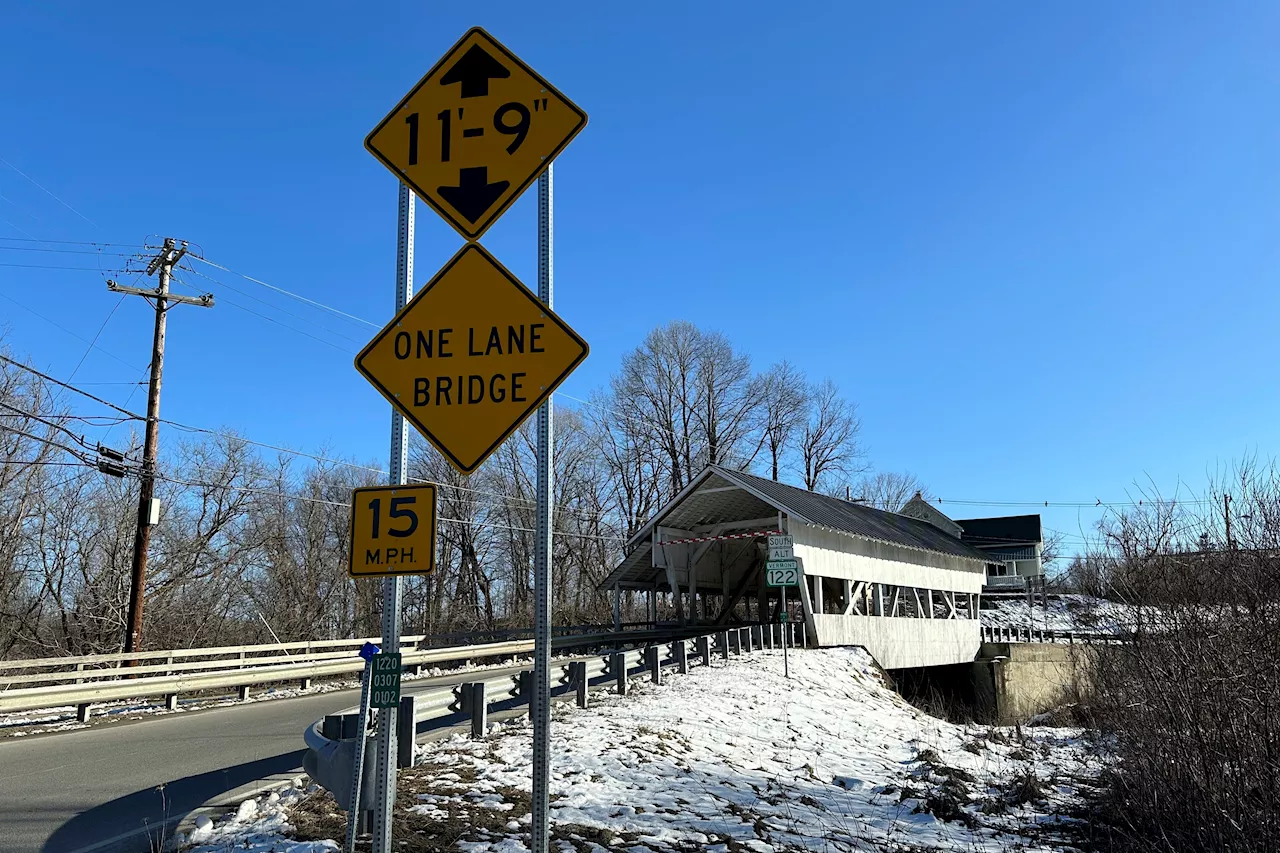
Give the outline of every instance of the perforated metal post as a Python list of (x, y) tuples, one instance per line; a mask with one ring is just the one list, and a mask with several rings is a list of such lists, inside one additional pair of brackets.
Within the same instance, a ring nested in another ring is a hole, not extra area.
[[(397, 742), (397, 708), (386, 708), (379, 711), (377, 750), (376, 800), (373, 833), (373, 853), (392, 853), (392, 811), (396, 800)], [(395, 313), (403, 309), (412, 296), (415, 209), (416, 197), (402, 183), (399, 187)], [(382, 652), (398, 654), (400, 647), (401, 580), (397, 576), (382, 580)], [(396, 485), (407, 483), (408, 436), (403, 416), (392, 409), (389, 484)]]
[[(535, 853), (547, 853), (549, 841), (549, 751), (551, 620), (550, 570), (552, 553), (551, 508), (553, 489), (553, 443), (552, 402), (549, 397), (537, 411), (536, 516), (536, 541), (534, 555), (534, 686), (531, 707), (531, 719), (533, 731), (533, 751), (530, 849)], [(553, 308), (553, 164), (549, 164), (538, 182), (538, 297), (548, 309)]]

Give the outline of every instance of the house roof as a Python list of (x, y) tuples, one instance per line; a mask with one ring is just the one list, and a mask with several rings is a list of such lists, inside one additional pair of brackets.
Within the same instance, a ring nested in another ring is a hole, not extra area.
[(1041, 519), (1039, 514), (989, 518), (967, 519), (954, 519), (963, 530), (962, 540), (977, 547), (996, 547), (1005, 545), (1029, 544), (1042, 542)]

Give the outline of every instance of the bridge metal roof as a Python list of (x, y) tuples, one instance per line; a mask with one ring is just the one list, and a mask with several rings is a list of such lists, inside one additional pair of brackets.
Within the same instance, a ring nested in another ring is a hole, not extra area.
[(658, 525), (686, 530), (704, 530), (719, 524), (774, 517), (781, 511), (797, 521), (868, 539), (987, 563), (990, 556), (924, 521), (831, 497), (718, 466), (709, 466), (661, 509), (628, 541), (628, 554), (599, 585), (603, 590), (617, 585), (636, 587), (658, 582), (661, 588), (665, 585), (665, 571), (652, 568), (653, 532)]

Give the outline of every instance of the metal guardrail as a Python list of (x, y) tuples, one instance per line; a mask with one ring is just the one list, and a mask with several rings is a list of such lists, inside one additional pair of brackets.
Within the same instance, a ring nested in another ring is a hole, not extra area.
[[(125, 670), (130, 675), (139, 674), (149, 661), (162, 661), (164, 670), (175, 670), (174, 661), (189, 658), (230, 658), (218, 662), (224, 665), (251, 664), (262, 660), (252, 655), (283, 655), (282, 661), (329, 650), (338, 651), (358, 650), (367, 642), (380, 642), (380, 637), (349, 639), (301, 641), (281, 643), (178, 649), (128, 653), (123, 652), (70, 656), (0, 660), (0, 672), (11, 670), (50, 669), (76, 673), (73, 677), (87, 678), (99, 674), (115, 676), (123, 663), (132, 659), (142, 665), (129, 667)], [(469, 641), (495, 642), (532, 636), (532, 628), (511, 628), (437, 634), (403, 635), (400, 642), (406, 645), (444, 645)], [(554, 636), (612, 631), (612, 625), (596, 625), (553, 626)], [(622, 623), (623, 630), (652, 628), (653, 622)], [(14, 675), (0, 680), (15, 683)], [(106, 672), (101, 672), (93, 667), (103, 667)]]
[[(300, 681), (359, 672), (364, 663), (354, 652), (367, 641), (363, 640), (320, 640), (329, 646), (347, 647), (346, 651), (303, 654), (280, 664), (280, 657), (238, 658), (197, 663), (77, 671), (41, 675), (34, 679), (18, 675), (0, 682), (22, 679), (46, 681), (72, 679), (88, 681), (82, 684), (55, 684), (0, 690), (0, 712), (32, 711), (75, 704), (83, 720), (94, 703), (162, 696), (172, 705), (180, 694), (220, 689), (238, 689), (243, 699), (252, 685)], [(414, 635), (402, 639), (405, 644), (402, 662), (413, 667), (530, 653), (534, 647), (532, 639), (439, 648), (406, 648), (430, 638)], [(619, 635), (610, 630), (605, 633), (560, 635), (555, 640), (588, 646), (626, 635), (642, 638), (645, 630), (623, 631)], [(281, 646), (234, 647), (233, 654), (245, 649), (264, 651)], [(215, 667), (214, 671), (176, 671), (205, 665)], [(178, 649), (190, 653), (209, 653), (209, 649)], [(165, 675), (154, 675), (155, 670), (165, 670)], [(140, 674), (143, 678), (121, 678)], [(572, 630), (581, 630), (585, 626), (573, 626)], [(228, 653), (225, 647), (215, 652)]]
[[(628, 680), (634, 673), (647, 671), (651, 680), (661, 682), (665, 670), (674, 666), (682, 673), (697, 661), (708, 666), (716, 656), (724, 659), (756, 649), (781, 647), (783, 629), (791, 632), (791, 643), (804, 642), (801, 623), (782, 625), (711, 626), (670, 629), (646, 632), (649, 636), (614, 634), (614, 638), (639, 647), (627, 649), (613, 649), (601, 654), (556, 659), (551, 663), (552, 700), (576, 698), (579, 706), (584, 708), (593, 682), (613, 682), (621, 694), (626, 694)], [(477, 672), (475, 680), (421, 691), (402, 697), (399, 766), (413, 766), (413, 744), (421, 730), (452, 720), (457, 725), (470, 717), (473, 737), (483, 736), (490, 706), (510, 711), (528, 704), (532, 664), (488, 672)], [(314, 722), (303, 731), (303, 739), (310, 751), (305, 766), (314, 780), (333, 792), (341, 808), (347, 810), (358, 708), (353, 707)], [(372, 807), (368, 798), (372, 785), (364, 785), (363, 807)]]
[(1083, 643), (1104, 642), (1111, 643), (1125, 641), (1126, 635), (1122, 633), (1064, 631), (1052, 629), (1040, 629), (1022, 626), (996, 627), (983, 626), (981, 630), (981, 641), (992, 643)]

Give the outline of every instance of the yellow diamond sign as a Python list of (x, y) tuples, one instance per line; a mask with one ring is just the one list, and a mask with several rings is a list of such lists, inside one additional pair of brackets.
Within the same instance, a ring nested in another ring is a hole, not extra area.
[(366, 148), (470, 241), (478, 238), (545, 169), (587, 122), (586, 114), (480, 27), (469, 30), (366, 138)]
[(473, 472), (552, 392), (588, 355), (588, 344), (568, 326), (479, 244), (465, 245), (355, 359), (355, 367), (464, 475)]

